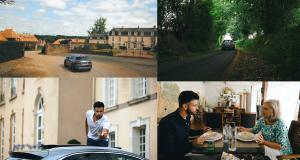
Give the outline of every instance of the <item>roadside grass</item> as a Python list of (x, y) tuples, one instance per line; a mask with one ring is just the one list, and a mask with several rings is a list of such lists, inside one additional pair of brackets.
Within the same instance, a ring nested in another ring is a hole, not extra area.
[[(241, 53), (247, 53), (243, 59), (245, 67), (249, 67), (250, 68), (254, 65), (258, 65), (258, 69), (261, 62), (273, 67), (275, 69), (269, 70), (269, 67), (265, 68), (263, 67), (260, 69), (262, 73), (267, 74), (263, 77), (268, 77), (270, 72), (276, 73), (276, 76), (272, 75), (275, 80), (300, 80), (300, 27), (294, 27), (279, 33), (271, 35), (265, 36), (261, 36), (251, 40), (242, 40), (236, 43), (238, 47), (242, 48)], [(254, 62), (250, 63), (252, 58), (249, 57), (255, 57), (258, 64)], [(259, 79), (260, 77), (254, 77), (255, 79)]]

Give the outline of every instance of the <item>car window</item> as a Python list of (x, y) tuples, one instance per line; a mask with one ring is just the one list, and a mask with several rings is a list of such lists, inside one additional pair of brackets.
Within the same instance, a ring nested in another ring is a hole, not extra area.
[(111, 160), (141, 160), (141, 159), (129, 156), (120, 154), (111, 154)]
[(84, 56), (80, 57), (76, 57), (76, 60), (88, 60), (88, 58)]
[(109, 160), (109, 155), (105, 153), (84, 153), (80, 154), (72, 155), (63, 159), (64, 160)]

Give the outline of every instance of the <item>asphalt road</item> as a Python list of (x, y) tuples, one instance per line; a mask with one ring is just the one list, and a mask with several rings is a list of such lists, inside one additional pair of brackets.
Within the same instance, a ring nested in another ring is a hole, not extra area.
[(158, 64), (158, 80), (161, 81), (203, 81), (224, 80), (225, 73), (229, 66), (232, 62), (235, 56), (235, 51), (224, 51), (217, 54), (213, 54), (204, 56), (200, 56), (188, 57), (183, 59), (175, 60), (164, 62)]
[(63, 66), (65, 56), (59, 56), (41, 55), (34, 52), (26, 52), (24, 57), (20, 59), (14, 60), (8, 62), (0, 63), (0, 76), (4, 76), (8, 77), (12, 76), (25, 77), (41, 77), (45, 76), (50, 77), (63, 77), (67, 76), (76, 77), (156, 77), (157, 73), (157, 61), (152, 59), (135, 58), (121, 57), (101, 56), (97, 55), (87, 55), (92, 60), (93, 66), (92, 70), (87, 72), (72, 72), (68, 69)]

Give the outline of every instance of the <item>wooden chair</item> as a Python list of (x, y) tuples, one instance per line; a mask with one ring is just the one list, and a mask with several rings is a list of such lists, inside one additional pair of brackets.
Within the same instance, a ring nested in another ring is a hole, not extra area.
[(247, 128), (253, 128), (256, 122), (256, 113), (241, 113), (241, 118), (240, 125)]
[(294, 119), (291, 123), (289, 130), (288, 135), (291, 145), (292, 146), (293, 154), (288, 155), (284, 155), (278, 156), (276, 157), (280, 160), (287, 159), (300, 159), (300, 122), (298, 121), (294, 121)]
[(221, 130), (223, 126), (223, 114), (221, 113), (216, 113), (214, 112), (210, 113), (208, 112), (204, 114), (204, 119), (206, 126), (213, 128), (211, 129)]
[(239, 127), (241, 123), (241, 113), (244, 113), (245, 111), (245, 109), (237, 108), (235, 108), (234, 111), (233, 121), (236, 122), (236, 123)]

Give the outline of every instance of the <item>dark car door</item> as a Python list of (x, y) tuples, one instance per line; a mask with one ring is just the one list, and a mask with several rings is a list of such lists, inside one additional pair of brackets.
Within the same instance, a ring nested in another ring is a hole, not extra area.
[(104, 153), (78, 153), (71, 155), (62, 159), (63, 160), (110, 160), (109, 155), (110, 154)]

